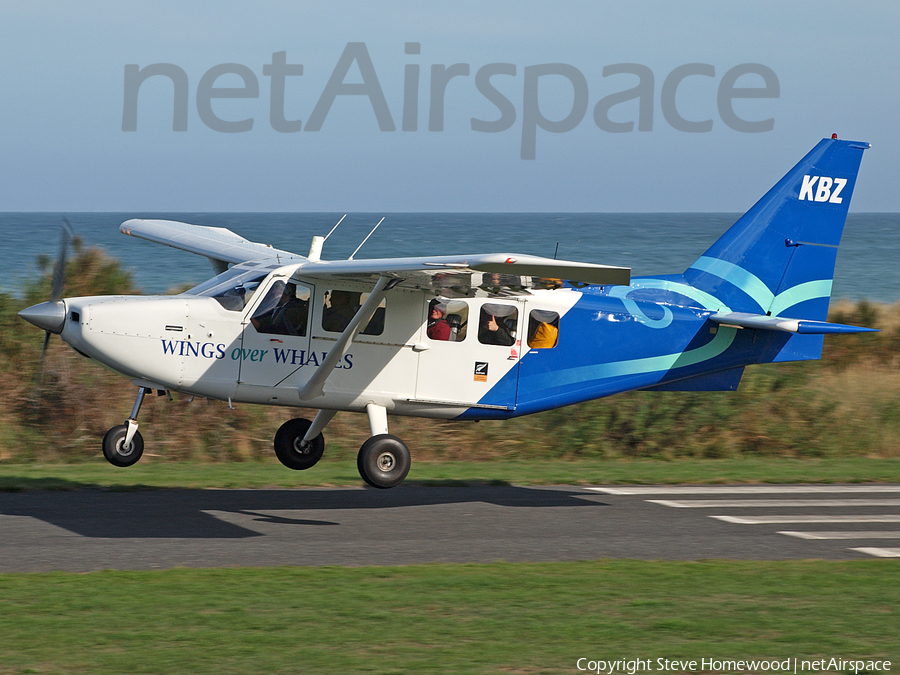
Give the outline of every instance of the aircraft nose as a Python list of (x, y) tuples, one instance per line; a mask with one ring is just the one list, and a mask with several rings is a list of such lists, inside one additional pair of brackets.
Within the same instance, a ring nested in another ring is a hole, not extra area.
[(53, 334), (60, 334), (64, 327), (66, 316), (66, 309), (65, 304), (61, 301), (47, 301), (24, 309), (18, 313), (18, 316), (38, 327)]

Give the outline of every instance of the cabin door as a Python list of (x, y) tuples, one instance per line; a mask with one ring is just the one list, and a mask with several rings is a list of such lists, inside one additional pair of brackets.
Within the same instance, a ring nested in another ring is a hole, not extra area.
[(524, 303), (516, 299), (493, 299), (473, 298), (457, 299), (435, 298), (426, 302), (424, 309), (427, 322), (421, 345), (416, 390), (416, 400), (440, 403), (459, 403), (469, 407), (480, 407), (515, 410), (519, 359), (521, 355), (522, 323), (524, 319)]
[(241, 344), (237, 357), (240, 361), (238, 383), (244, 385), (267, 387), (275, 387), (299, 370), (306, 362), (310, 344), (309, 329), (309, 319), (310, 303), (314, 290), (313, 286), (281, 277), (271, 279), (268, 288), (262, 290), (262, 299), (245, 315)]

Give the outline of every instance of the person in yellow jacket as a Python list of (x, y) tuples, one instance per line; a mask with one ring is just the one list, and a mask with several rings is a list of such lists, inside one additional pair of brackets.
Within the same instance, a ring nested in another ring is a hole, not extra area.
[(552, 348), (556, 346), (558, 342), (559, 328), (559, 315), (555, 312), (540, 310), (533, 310), (530, 317), (529, 335), (527, 343), (530, 348), (538, 349), (541, 348)]

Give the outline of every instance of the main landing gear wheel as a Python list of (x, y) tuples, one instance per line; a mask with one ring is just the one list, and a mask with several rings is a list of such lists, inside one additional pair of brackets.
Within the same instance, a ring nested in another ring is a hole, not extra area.
[(119, 467), (128, 467), (133, 465), (141, 458), (144, 446), (143, 440), (140, 432), (136, 431), (130, 443), (125, 445), (127, 430), (127, 425), (118, 425), (110, 429), (104, 437), (102, 445), (105, 458), (113, 465)]
[(324, 437), (321, 433), (310, 441), (304, 442), (303, 439), (312, 423), (308, 420), (301, 418), (296, 418), (286, 422), (280, 427), (275, 436), (274, 443), (275, 453), (281, 463), (289, 468), (297, 470), (305, 470), (315, 465), (323, 455), (325, 447)]
[(365, 482), (374, 487), (384, 489), (393, 487), (401, 483), (409, 472), (411, 461), (409, 450), (405, 444), (397, 437), (389, 434), (381, 434), (369, 438), (362, 446), (359, 452), (357, 461), (359, 473)]

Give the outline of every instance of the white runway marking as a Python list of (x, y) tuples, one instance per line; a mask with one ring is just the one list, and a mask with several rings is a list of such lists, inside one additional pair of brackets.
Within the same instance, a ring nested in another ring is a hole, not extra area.
[[(900, 493), (900, 485), (820, 485), (709, 485), (590, 487), (585, 490), (611, 495), (634, 496), (672, 496), (705, 495), (727, 497), (722, 499), (645, 499), (646, 502), (677, 509), (758, 509), (762, 508), (799, 509), (814, 507), (827, 509), (838, 508), (851, 510), (862, 507), (899, 507), (900, 499), (889, 497)], [(900, 523), (900, 514), (826, 515), (818, 514), (806, 515), (774, 515), (752, 516), (711, 515), (707, 517), (734, 524), (818, 524)], [(823, 541), (874, 540), (900, 540), (900, 531), (877, 530), (859, 531), (792, 531), (784, 530), (777, 533), (798, 539)], [(857, 547), (850, 550), (874, 557), (900, 558), (900, 548)], [(861, 495), (857, 498), (838, 498), (831, 495)], [(877, 494), (889, 496), (881, 499), (864, 497)], [(771, 495), (775, 497), (748, 498), (752, 495)], [(801, 495), (812, 495), (814, 498), (802, 498)], [(776, 497), (788, 497), (798, 495), (796, 499)]]
[(811, 532), (789, 531), (779, 531), (778, 534), (809, 540), (831, 540), (854, 539), (900, 539), (900, 531), (817, 531)]
[(709, 495), (748, 494), (820, 494), (835, 493), (839, 494), (866, 493), (900, 493), (900, 486), (896, 485), (741, 485), (719, 486), (699, 485), (697, 486), (645, 486), (623, 487), (590, 487), (585, 489), (612, 495), (663, 495), (670, 494), (674, 495), (687, 494)]
[(900, 515), (844, 515), (836, 516), (814, 515), (784, 515), (758, 516), (746, 516), (742, 517), (722, 515), (709, 516), (712, 518), (731, 523), (742, 524), (782, 524), (805, 523), (900, 523)]
[(900, 506), (900, 499), (836, 499), (806, 500), (802, 499), (792, 500), (763, 499), (747, 500), (699, 500), (646, 500), (650, 502), (674, 508), (777, 508), (821, 507)]
[(862, 547), (858, 548), (852, 548), (852, 550), (876, 557), (891, 558), (900, 558), (900, 548), (879, 548)]

